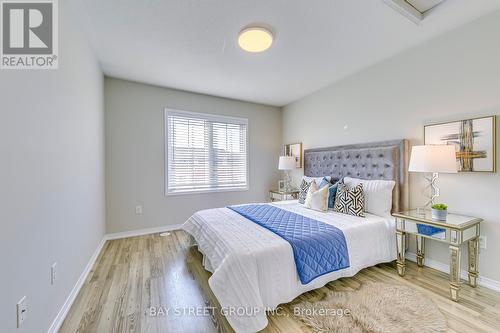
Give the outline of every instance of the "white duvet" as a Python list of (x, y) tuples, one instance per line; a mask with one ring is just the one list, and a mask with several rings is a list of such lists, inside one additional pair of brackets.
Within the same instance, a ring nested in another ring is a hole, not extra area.
[(213, 273), (208, 282), (218, 300), (227, 319), (236, 332), (256, 332), (265, 328), (268, 323), (265, 310), (276, 309), (279, 304), (289, 302), (302, 293), (321, 287), (327, 283), (342, 277), (354, 276), (361, 269), (384, 262), (388, 262), (396, 259), (395, 227), (392, 217), (381, 217), (369, 214), (362, 218), (329, 211), (325, 213), (307, 209), (295, 201), (286, 201), (272, 204), (284, 209), (330, 224), (342, 230), (345, 236), (348, 248), (350, 267), (321, 276), (305, 285), (301, 284), (296, 268), (291, 245), (279, 236), (227, 208), (210, 209), (197, 212), (181, 227), (195, 238), (200, 251), (204, 256), (204, 267)]

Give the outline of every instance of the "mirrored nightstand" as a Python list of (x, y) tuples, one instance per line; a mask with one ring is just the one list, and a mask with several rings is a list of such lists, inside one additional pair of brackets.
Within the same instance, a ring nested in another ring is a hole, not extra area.
[(270, 190), (269, 193), (270, 201), (278, 201), (289, 200), (298, 199), (299, 191), (299, 190), (284, 191), (278, 190)]
[(466, 242), (468, 245), (468, 270), (469, 284), (473, 287), (477, 287), (477, 281), (478, 271), (477, 266), (480, 229), (480, 224), (483, 219), (455, 214), (448, 214), (446, 221), (440, 221), (432, 219), (430, 210), (410, 210), (392, 214), (396, 218), (397, 258), (397, 269), (400, 276), (405, 274), (405, 234), (412, 234), (416, 236), (417, 252), (417, 265), (421, 267), (424, 263), (425, 241), (427, 239), (443, 242), (449, 245), (450, 267), (450, 292), (452, 300), (457, 301), (460, 287), (460, 246)]

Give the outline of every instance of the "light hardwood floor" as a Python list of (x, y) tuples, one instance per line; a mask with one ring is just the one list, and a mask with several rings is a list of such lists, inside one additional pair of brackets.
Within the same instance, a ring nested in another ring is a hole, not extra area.
[[(110, 241), (107, 242), (64, 322), (60, 332), (121, 332), (185, 332), (189, 333), (210, 332), (232, 332), (226, 320), (215, 311), (215, 316), (175, 315), (154, 317), (147, 314), (150, 307), (164, 307), (179, 310), (191, 307), (207, 307), (218, 306), (217, 301), (208, 287), (207, 281), (210, 274), (202, 268), (200, 252), (189, 246), (189, 236), (181, 231), (175, 231), (165, 238), (156, 234)], [(500, 332), (500, 294), (482, 287), (474, 288), (464, 285), (461, 290), (461, 298), (459, 304), (448, 299), (448, 275), (429, 268), (418, 268), (414, 263), (408, 263), (406, 276), (402, 278), (397, 275), (394, 264), (384, 264), (362, 270), (352, 278), (345, 278), (329, 283), (325, 287), (299, 296), (295, 301), (319, 297), (329, 290), (355, 290), (368, 281), (381, 281), (408, 285), (422, 292), (434, 301), (448, 320), (449, 332)], [(269, 316), (269, 325), (263, 332), (311, 332), (302, 323), (294, 318), (289, 304), (283, 306), (289, 316)]]

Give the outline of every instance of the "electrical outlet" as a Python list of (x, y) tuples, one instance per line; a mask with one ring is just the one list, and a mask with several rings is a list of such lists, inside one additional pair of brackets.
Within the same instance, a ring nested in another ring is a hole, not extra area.
[(143, 210), (142, 206), (140, 205), (139, 205), (135, 207), (135, 212), (137, 215), (141, 215)]
[(54, 285), (57, 279), (57, 262), (56, 262), (51, 266), (50, 273), (50, 279), (51, 285)]
[(479, 239), (479, 248), (482, 249), (486, 249), (487, 247), (487, 237), (485, 236), (480, 236)]
[(26, 300), (26, 296), (25, 296), (17, 303), (16, 307), (17, 313), (17, 327), (19, 328), (26, 319), (27, 318), (27, 314), (28, 308)]

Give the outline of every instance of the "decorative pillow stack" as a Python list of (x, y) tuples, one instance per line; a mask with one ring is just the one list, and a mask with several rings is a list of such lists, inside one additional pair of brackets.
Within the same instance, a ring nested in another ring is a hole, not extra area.
[(339, 184), (336, 195), (334, 207), (334, 211), (337, 212), (351, 215), (360, 217), (364, 217), (364, 200), (363, 185), (362, 183), (350, 189), (346, 184)]
[(330, 176), (320, 177), (313, 177), (303, 176), (301, 184), (299, 188), (299, 192), (298, 201), (299, 203), (304, 204), (309, 188), (310, 187), (313, 182), (314, 184), (318, 185), (318, 189), (331, 184), (330, 183), (331, 178)]
[(328, 202), (329, 186), (324, 186), (320, 188), (319, 187), (314, 180), (310, 184), (307, 195), (305, 201), (305, 207), (311, 209), (321, 211), (327, 211), (328, 207)]

